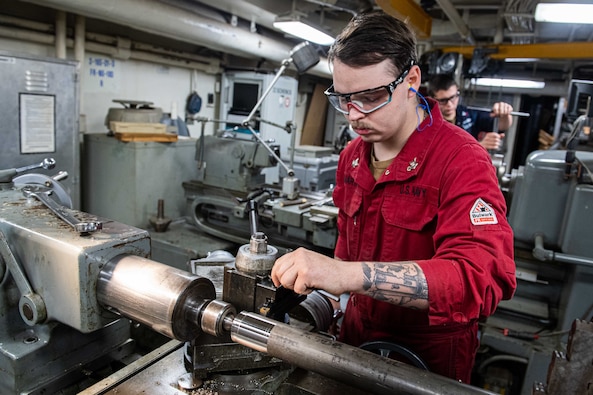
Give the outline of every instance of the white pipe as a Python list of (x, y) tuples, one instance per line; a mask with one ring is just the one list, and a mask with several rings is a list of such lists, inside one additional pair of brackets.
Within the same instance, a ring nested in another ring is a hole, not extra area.
[(85, 38), (86, 22), (84, 16), (77, 15), (75, 23), (74, 44), (74, 55), (75, 59), (79, 62), (84, 62), (85, 50)]
[[(449, 21), (441, 20), (432, 20), (431, 39), (435, 42), (440, 38), (449, 36), (460, 33), (459, 32), (458, 28)], [(465, 22), (469, 29), (482, 29), (487, 30), (496, 29), (499, 25), (498, 21), (490, 16), (482, 15), (471, 15), (469, 20)]]
[[(211, 65), (185, 60), (178, 60), (166, 58), (150, 53), (139, 51), (129, 50), (126, 51), (127, 59), (144, 61), (159, 64), (202, 71), (208, 73), (217, 73), (221, 70), (213, 70)], [(111, 56), (117, 58), (121, 58), (122, 52), (119, 48), (111, 46), (95, 43), (91, 43), (87, 42), (85, 46), (87, 51)]]
[[(85, 39), (86, 21), (84, 16), (77, 15), (75, 20), (74, 39), (74, 57), (78, 64), (77, 66), (80, 72), (85, 60)], [(83, 95), (79, 95), (79, 109), (85, 108), (83, 106)], [(83, 131), (83, 135), (86, 129), (86, 125), (82, 126), (84, 127), (78, 129)], [(85, 119), (81, 119), (81, 122), (85, 121)], [(84, 138), (83, 136), (80, 137)]]
[(461, 17), (453, 5), (450, 0), (436, 0), (437, 3), (453, 24), (457, 29), (462, 38), (470, 44), (475, 46), (475, 40), (467, 24)]
[[(32, 3), (123, 25), (147, 32), (187, 42), (243, 57), (254, 59), (266, 59), (280, 63), (286, 58), (293, 46), (276, 40), (194, 14), (155, 0), (105, 0), (101, 1), (91, 0), (22, 0)], [(315, 74), (328, 78), (330, 75), (326, 60), (322, 60), (319, 64), (309, 70), (309, 74)]]
[[(128, 59), (146, 61), (159, 64), (201, 71), (212, 74), (218, 74), (221, 70), (213, 64), (206, 64), (189, 60), (176, 60), (163, 57), (154, 54), (141, 51), (129, 51)], [(0, 37), (46, 45), (55, 45), (56, 40), (54, 35), (35, 32), (13, 28), (7, 28), (0, 26)], [(113, 56), (117, 56), (121, 55), (120, 51), (117, 47), (89, 42), (85, 42), (85, 50), (91, 52)], [(66, 39), (66, 46), (70, 48), (74, 46), (73, 39)]]
[(55, 45), (55, 37), (49, 34), (33, 32), (26, 30), (12, 28), (8, 28), (0, 26), (0, 37), (3, 37), (21, 41), (25, 41), (37, 43), (47, 45)]
[(55, 43), (55, 47), (56, 57), (60, 59), (66, 59), (67, 54), (66, 51), (66, 37), (67, 39), (66, 30), (66, 13), (62, 11), (58, 11), (56, 14), (56, 29), (55, 34), (56, 38)]
[(25, 20), (20, 18), (4, 15), (0, 15), (0, 23), (4, 25), (12, 25), (25, 28), (32, 30), (39, 31), (44, 31), (48, 33), (53, 32), (54, 28), (52, 24), (37, 22), (29, 20)]
[(497, 21), (495, 33), (493, 37), (493, 43), (496, 44), (502, 44), (504, 40), (504, 29), (505, 23), (504, 18), (502, 18), (499, 13), (497, 16)]
[[(149, 44), (137, 42), (130, 42), (130, 47), (133, 47), (137, 51), (163, 55), (169, 58), (176, 58), (182, 60), (188, 60), (195, 62), (211, 65), (212, 69), (219, 71), (220, 65), (220, 61), (215, 58), (210, 58), (189, 53), (170, 50), (161, 47), (157, 47)], [(97, 44), (102, 44), (110, 46), (117, 46), (122, 42), (116, 37), (95, 33), (86, 33), (86, 39)]]

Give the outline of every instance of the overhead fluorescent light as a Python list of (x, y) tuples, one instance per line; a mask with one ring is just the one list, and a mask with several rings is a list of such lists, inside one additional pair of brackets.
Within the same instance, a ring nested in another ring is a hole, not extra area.
[(504, 62), (509, 63), (531, 63), (536, 62), (540, 59), (536, 58), (506, 58), (505, 57)]
[(322, 45), (331, 45), (335, 40), (333, 37), (322, 31), (306, 21), (302, 21), (298, 16), (290, 16), (286, 17), (278, 17), (273, 24), (274, 27), (288, 34), (310, 42)]
[(590, 17), (593, 15), (593, 4), (580, 4), (558, 3), (540, 3), (536, 6), (534, 19), (538, 22), (572, 23), (585, 24), (593, 24), (593, 18)]
[(537, 89), (541, 89), (545, 87), (545, 82), (540, 81), (513, 79), (487, 78), (477, 78), (474, 80), (474, 85), (486, 86), (497, 87), (516, 88)]

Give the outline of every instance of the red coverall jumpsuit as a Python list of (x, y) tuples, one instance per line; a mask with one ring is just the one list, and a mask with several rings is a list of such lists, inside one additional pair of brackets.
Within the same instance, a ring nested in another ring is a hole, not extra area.
[(335, 257), (345, 261), (373, 261), (377, 262), (416, 261), (423, 270), (428, 284), (429, 311), (419, 311), (387, 303), (359, 294), (351, 294), (340, 331), (340, 341), (356, 346), (375, 340), (389, 341), (409, 348), (425, 361), (430, 371), (469, 383), (479, 340), (477, 336), (479, 320), (493, 314), (500, 300), (512, 298), (516, 285), (512, 230), (506, 219), (506, 205), (489, 155), (470, 134), (444, 120), (434, 101), (430, 100), (432, 123), (428, 116), (417, 131), (413, 133), (402, 150), (376, 183), (369, 167), (371, 145), (358, 138), (351, 142), (340, 156), (333, 199), (339, 210), (338, 228), (339, 235), (335, 251)]

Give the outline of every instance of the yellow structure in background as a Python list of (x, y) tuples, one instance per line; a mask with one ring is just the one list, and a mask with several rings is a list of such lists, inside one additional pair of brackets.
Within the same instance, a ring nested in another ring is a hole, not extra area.
[[(591, 59), (593, 52), (593, 42), (566, 42), (562, 43), (521, 44), (487, 45), (483, 46), (484, 49), (496, 49), (496, 52), (487, 54), (490, 59), (500, 60), (514, 58), (529, 58), (552, 59)], [(460, 53), (466, 58), (472, 57), (475, 46), (454, 46), (450, 47), (440, 48), (443, 52), (455, 52)]]
[(412, 0), (376, 0), (377, 5), (387, 13), (408, 23), (419, 39), (427, 39), (431, 37), (432, 23), (432, 19), (417, 3)]

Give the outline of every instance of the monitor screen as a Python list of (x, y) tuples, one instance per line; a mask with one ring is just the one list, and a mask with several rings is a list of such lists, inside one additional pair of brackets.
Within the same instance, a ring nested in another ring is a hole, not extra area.
[(259, 91), (260, 85), (257, 83), (235, 82), (233, 84), (233, 89), (232, 106), (230, 110), (230, 114), (248, 115), (257, 103), (259, 96)]
[(593, 81), (583, 80), (571, 80), (570, 85), (568, 102), (566, 115), (569, 120), (576, 120), (579, 116), (586, 115), (589, 117), (593, 117), (593, 106), (592, 102), (593, 92)]

